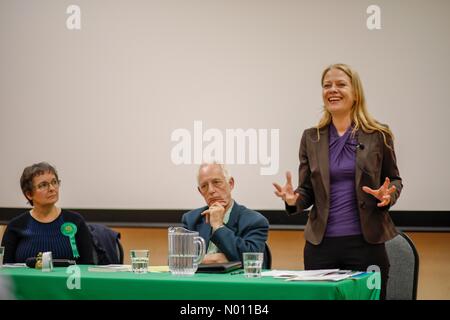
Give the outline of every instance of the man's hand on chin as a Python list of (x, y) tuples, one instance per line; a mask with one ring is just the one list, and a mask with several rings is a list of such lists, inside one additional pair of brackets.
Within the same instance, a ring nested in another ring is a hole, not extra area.
[(208, 210), (209, 212), (209, 224), (210, 222), (212, 229), (216, 229), (222, 225), (224, 224), (223, 221), (225, 214), (225, 207), (223, 206), (218, 202), (217, 202), (210, 206)]
[(215, 202), (206, 210), (201, 213), (201, 215), (205, 217), (205, 222), (209, 224), (215, 229), (222, 225), (223, 225), (223, 220), (225, 213), (225, 207), (220, 204), (219, 202)]
[(229, 261), (223, 253), (213, 253), (211, 254), (206, 254), (202, 262), (204, 264), (221, 263), (225, 263)]

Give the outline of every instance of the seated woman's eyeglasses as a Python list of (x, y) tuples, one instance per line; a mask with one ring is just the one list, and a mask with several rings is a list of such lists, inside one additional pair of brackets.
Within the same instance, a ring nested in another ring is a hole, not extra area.
[(61, 180), (53, 179), (50, 183), (46, 181), (40, 183), (36, 186), (36, 190), (37, 189), (41, 191), (48, 191), (50, 187), (50, 185), (54, 187), (54, 188), (58, 188), (61, 182)]

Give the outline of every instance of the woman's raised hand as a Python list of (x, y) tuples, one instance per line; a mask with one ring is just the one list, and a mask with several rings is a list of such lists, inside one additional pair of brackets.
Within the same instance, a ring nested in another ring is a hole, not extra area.
[(385, 180), (385, 181), (381, 187), (379, 189), (375, 190), (370, 188), (366, 186), (363, 186), (362, 189), (365, 192), (372, 195), (382, 202), (377, 204), (378, 208), (379, 207), (387, 206), (391, 201), (391, 194), (395, 192), (396, 188), (394, 185), (390, 187), (389, 188), (390, 180), (387, 176)]
[(293, 206), (295, 205), (300, 195), (300, 194), (294, 191), (292, 183), (292, 176), (290, 172), (286, 172), (286, 182), (284, 186), (280, 186), (279, 184), (275, 183), (273, 183), (273, 187), (274, 186), (276, 190), (274, 191), (275, 195), (279, 197), (285, 201), (288, 205)]

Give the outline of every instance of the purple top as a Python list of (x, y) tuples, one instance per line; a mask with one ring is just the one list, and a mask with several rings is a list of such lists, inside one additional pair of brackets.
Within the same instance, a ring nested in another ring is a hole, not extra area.
[(329, 159), (330, 181), (330, 208), (325, 237), (332, 237), (354, 235), (362, 234), (356, 196), (355, 183), (356, 149), (357, 141), (351, 134), (352, 126), (350, 126), (344, 134), (340, 137), (332, 122), (329, 127)]

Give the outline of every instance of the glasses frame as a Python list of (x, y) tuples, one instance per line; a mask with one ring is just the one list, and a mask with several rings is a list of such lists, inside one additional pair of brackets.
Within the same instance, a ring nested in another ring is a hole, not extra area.
[(35, 186), (33, 186), (33, 189), (40, 191), (48, 191), (50, 190), (50, 186), (53, 186), (53, 188), (57, 189), (59, 188), (61, 184), (61, 180), (59, 179), (54, 179), (50, 182), (44, 181), (39, 184)]

